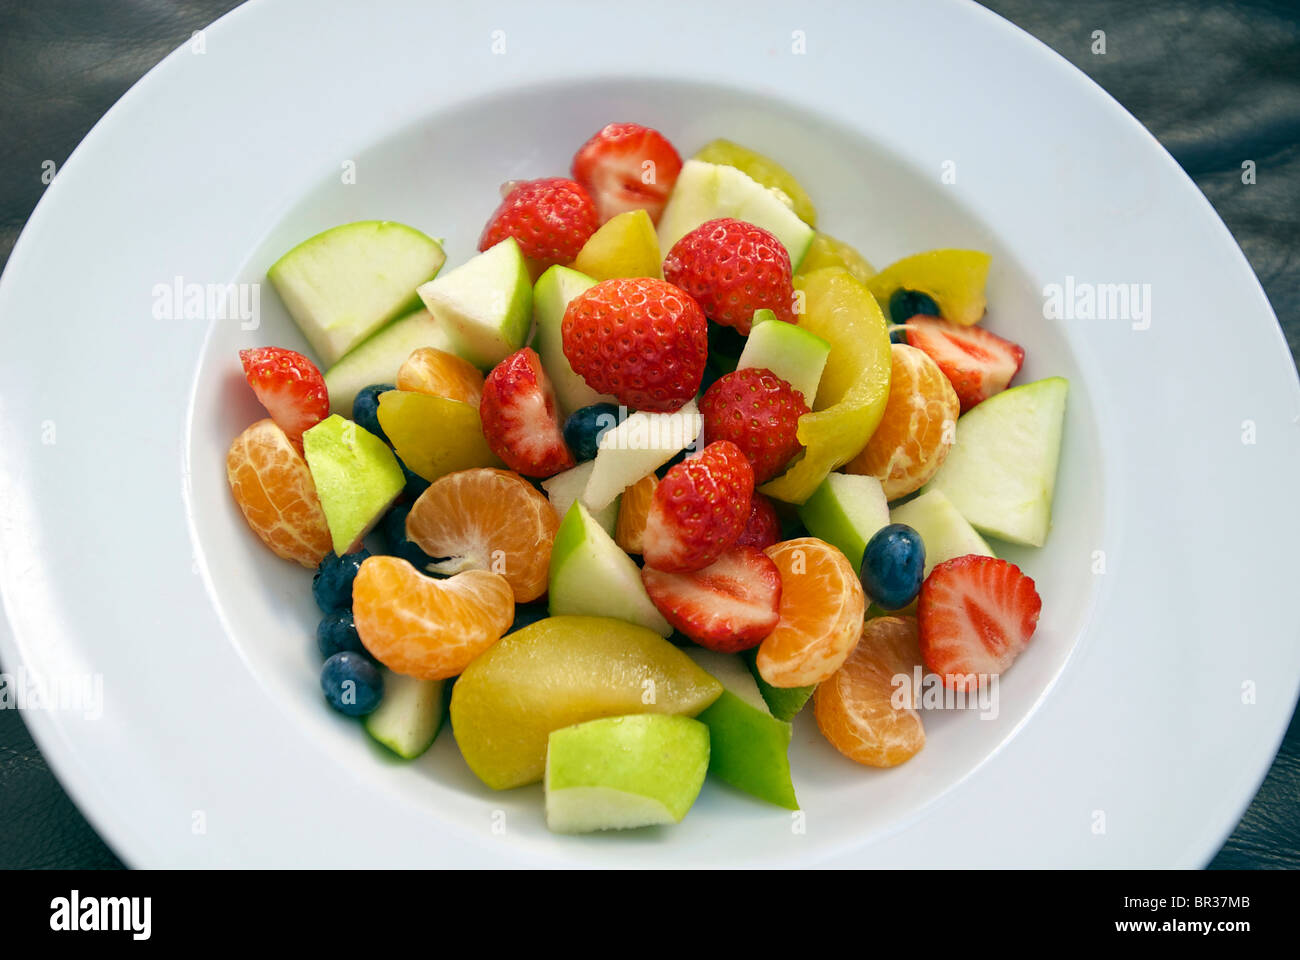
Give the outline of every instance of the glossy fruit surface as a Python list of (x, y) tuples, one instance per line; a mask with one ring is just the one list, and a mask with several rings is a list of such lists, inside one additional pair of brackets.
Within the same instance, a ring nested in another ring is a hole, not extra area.
[(797, 274), (808, 274), (825, 267), (841, 267), (847, 270), (860, 282), (864, 284), (878, 272), (853, 246), (819, 231), (815, 236), (804, 259), (800, 265)]
[(644, 534), (650, 510), (659, 481), (657, 476), (652, 472), (624, 490), (619, 505), (615, 533), (615, 540), (619, 547), (629, 554), (642, 554), (644, 547)]
[(356, 630), (354, 619), (350, 609), (325, 615), (318, 625), (316, 633), (317, 647), (322, 656), (327, 659), (337, 653), (344, 652), (365, 653), (365, 649)]
[(361, 564), (370, 554), (365, 548), (354, 552), (339, 556), (332, 551), (322, 559), (313, 576), (312, 587), (313, 598), (323, 613), (330, 613), (351, 609), (352, 586)]
[(761, 153), (726, 139), (716, 139), (708, 143), (695, 154), (693, 159), (710, 163), (735, 167), (763, 186), (778, 190), (789, 202), (795, 214), (810, 226), (816, 226), (816, 212), (812, 200), (797, 179), (781, 165)]
[(764, 549), (777, 543), (781, 538), (781, 524), (774, 505), (770, 499), (757, 492), (752, 497), (750, 515), (742, 532), (736, 541), (735, 546), (753, 546)]
[(397, 388), (391, 384), (371, 384), (358, 391), (353, 401), (350, 418), (359, 426), (375, 435), (385, 442), (389, 441), (378, 420), (379, 396), (383, 393)]
[(652, 221), (657, 222), (682, 166), (679, 154), (665, 136), (655, 130), (635, 123), (610, 123), (592, 136), (576, 153), (572, 162), (573, 178), (584, 186), (594, 200), (601, 224), (629, 211), (644, 210)]
[(345, 650), (330, 656), (322, 666), (320, 678), (321, 689), (330, 705), (340, 712), (353, 717), (364, 716), (374, 711), (379, 705), (383, 695), (383, 675), (372, 661), (363, 654)]
[(708, 567), (688, 573), (667, 573), (648, 567), (642, 568), (642, 579), (651, 600), (675, 628), (702, 646), (723, 653), (735, 653), (756, 645), (778, 625), (782, 578), (774, 562), (755, 546), (732, 547)]
[(479, 411), (484, 436), (491, 450), (510, 468), (526, 476), (544, 478), (574, 467), (575, 461), (562, 436), (558, 405), (549, 379), (536, 352), (526, 346), (508, 356), (492, 370), (486, 379)]
[(544, 178), (516, 183), (492, 215), (480, 238), (478, 249), (483, 252), (509, 237), (514, 237), (525, 257), (540, 267), (571, 263), (599, 225), (595, 205), (585, 189), (576, 182), (563, 178)]
[(1023, 364), (1025, 353), (1019, 345), (978, 326), (963, 327), (938, 318), (914, 317), (907, 324), (907, 343), (928, 354), (952, 384), (964, 412), (992, 396), (1006, 389)]
[(925, 566), (925, 547), (918, 532), (905, 524), (890, 523), (875, 533), (866, 544), (860, 574), (861, 583), (869, 600), (884, 610), (898, 610), (910, 604), (921, 588)]
[(664, 278), (692, 295), (712, 322), (735, 329), (744, 336), (749, 333), (754, 312), (760, 309), (772, 310), (778, 320), (794, 323), (792, 275), (789, 253), (781, 242), (770, 232), (753, 224), (730, 218), (708, 220), (677, 240), (663, 261)]
[(500, 460), (492, 451), (484, 436), (479, 410), (466, 403), (416, 392), (393, 390), (380, 395), (378, 418), (401, 462), (424, 480), (431, 481), (448, 473), (475, 467), (500, 465)]
[(986, 305), (985, 288), (992, 256), (980, 251), (956, 249), (939, 249), (915, 254), (891, 264), (868, 281), (869, 288), (883, 308), (887, 308), (894, 293), (900, 289), (927, 294), (938, 306), (940, 317), (964, 327), (978, 322), (984, 314)]
[(619, 422), (619, 409), (617, 405), (608, 403), (596, 403), (576, 410), (565, 421), (563, 427), (563, 439), (578, 462), (593, 460), (597, 454), (600, 439), (606, 431), (616, 426)]
[(278, 347), (260, 347), (240, 351), (239, 355), (247, 381), (260, 402), (277, 425), (295, 442), (300, 441), (303, 432), (329, 415), (329, 400), (327, 387), (320, 371), (308, 358), (294, 351)]
[(800, 418), (810, 410), (801, 393), (768, 369), (747, 367), (725, 375), (711, 385), (700, 400), (699, 407), (704, 419), (704, 435), (708, 441), (727, 440), (735, 443), (748, 458), (754, 471), (756, 484), (761, 484), (782, 471), (801, 448), (797, 434)]
[(899, 288), (890, 297), (888, 303), (889, 319), (895, 324), (905, 324), (913, 317), (919, 315), (937, 317), (941, 316), (939, 305), (927, 293)]
[(451, 353), (430, 347), (423, 347), (412, 352), (399, 369), (396, 380), (396, 389), (422, 393), (460, 401), (475, 407), (479, 406), (483, 390), (484, 380), (482, 373), (470, 363)]
[(753, 470), (744, 454), (731, 442), (723, 440), (708, 444), (698, 456), (688, 458), (668, 470), (655, 491), (643, 538), (643, 555), (647, 565), (669, 572), (686, 572), (702, 569), (717, 560), (736, 540), (748, 521), (753, 490)]

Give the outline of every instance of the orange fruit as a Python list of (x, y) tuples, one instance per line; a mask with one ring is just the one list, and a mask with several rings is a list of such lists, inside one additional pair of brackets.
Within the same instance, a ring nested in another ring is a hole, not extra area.
[(763, 680), (775, 687), (799, 687), (820, 683), (838, 670), (860, 638), (865, 610), (865, 596), (858, 577), (843, 553), (823, 540), (809, 537), (780, 542), (764, 550), (781, 572), (782, 584), (778, 626), (759, 645), (755, 663)]
[(508, 630), (514, 619), (514, 601), (510, 585), (499, 574), (473, 569), (442, 580), (425, 576), (404, 559), (373, 555), (362, 562), (353, 584), (353, 612), (355, 625), (364, 647), (392, 671), (421, 679), (444, 679), (458, 675), (478, 656), (494, 644)]
[(263, 419), (250, 426), (232, 441), (227, 456), (227, 475), (232, 493), (250, 527), (275, 554), (314, 569), (332, 549), (332, 540), (310, 471), (303, 456), (280, 427), (270, 419)]
[(657, 475), (651, 473), (625, 489), (620, 502), (615, 531), (615, 540), (619, 547), (629, 554), (641, 554), (643, 549), (643, 537), (650, 508), (658, 483)]
[[(858, 763), (875, 767), (893, 767), (913, 757), (925, 744), (925, 734), (920, 716), (910, 703), (902, 704), (907, 687), (895, 689), (892, 678), (903, 673), (911, 679), (921, 662), (917, 619), (913, 617), (890, 617), (868, 620), (859, 642), (840, 669), (818, 686), (814, 694), (814, 714), (821, 733), (841, 754)], [(892, 702), (897, 692), (901, 704)]]
[(891, 374), (889, 395), (882, 419), (863, 450), (844, 468), (846, 472), (880, 478), (887, 500), (893, 500), (916, 491), (933, 477), (945, 459), (955, 437), (955, 424), (960, 411), (959, 399), (952, 385), (933, 359), (918, 348), (894, 343), (891, 348)]
[(399, 369), (395, 385), (398, 390), (417, 392), (464, 402), (477, 408), (480, 404), (485, 380), (481, 372), (467, 361), (451, 353), (429, 347), (414, 350)]
[(449, 575), (471, 570), (485, 570), (501, 575), (510, 586), (516, 602), (523, 603), (538, 599), (547, 589), (551, 549), (561, 521), (548, 499), (515, 472), (492, 468), (475, 468), (452, 473), (435, 480), (415, 501), (406, 519), (407, 537), (429, 556), (441, 559), (427, 566), (432, 572)]

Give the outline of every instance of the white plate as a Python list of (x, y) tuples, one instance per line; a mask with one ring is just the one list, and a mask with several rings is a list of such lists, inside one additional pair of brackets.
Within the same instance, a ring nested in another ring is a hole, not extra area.
[[(1300, 663), (1293, 610), (1300, 398), (1294, 366), (1256, 279), (1212, 208), (1151, 136), (1090, 82), (1040, 44), (974, 4), (897, 2), (802, 6), (659, 3), (653, 29), (630, 29), (624, 15), (586, 4), (334, 4), (265, 0), (237, 10), (156, 68), (91, 132), (54, 183), (18, 242), (0, 287), (3, 664), (53, 677), (103, 675), (103, 717), (35, 710), (24, 718), (61, 780), (107, 841), (132, 865), (742, 864), (1195, 866), (1206, 862), (1232, 827), (1268, 767), (1296, 697)], [(495, 795), (476, 783), (447, 734), (413, 767), (386, 761), (319, 697), (308, 573), (271, 557), (246, 531), (227, 493), (222, 462), (228, 440), (259, 413), (239, 378), (235, 349), (254, 344), (304, 345), (268, 288), (255, 332), (235, 322), (154, 318), (156, 284), (258, 282), (276, 254), (318, 229), (349, 219), (392, 217), (445, 237), (452, 262), (468, 257), (502, 180), (563, 173), (577, 143), (613, 118), (660, 126), (685, 152), (718, 134), (752, 144), (785, 162), (811, 190), (828, 231), (856, 243), (877, 265), (930, 246), (992, 249), (989, 325), (1027, 347), (1024, 380), (1064, 373), (1072, 384), (1053, 535), (1043, 551), (1006, 550), (1036, 578), (1046, 606), (1035, 642), (1002, 681), (1000, 716), (932, 715), (926, 750), (895, 772), (865, 771), (837, 757), (803, 716), (792, 751), (804, 821), (711, 783), (682, 827), (573, 839), (546, 833), (539, 787)], [(1076, 282), (1150, 284), (1152, 321), (1043, 319), (1044, 286)]]

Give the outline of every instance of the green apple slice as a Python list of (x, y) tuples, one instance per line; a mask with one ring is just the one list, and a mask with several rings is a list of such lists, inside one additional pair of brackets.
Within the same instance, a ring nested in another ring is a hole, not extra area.
[(773, 716), (780, 720), (791, 722), (803, 708), (816, 689), (815, 685), (787, 688), (778, 688), (767, 683), (758, 672), (756, 661), (757, 647), (741, 654), (762, 696)]
[(614, 618), (642, 626), (665, 638), (672, 633), (672, 627), (651, 601), (643, 585), (639, 569), (579, 500), (573, 503), (562, 520), (552, 548), (549, 576), (549, 611), (553, 616), (572, 615)]
[(455, 352), (480, 368), (490, 368), (523, 346), (529, 331), (532, 315), (532, 284), (525, 259), (515, 239), (508, 237), (460, 266), (419, 287), (417, 291), (429, 312), (444, 326), (455, 347)]
[(324, 373), (332, 412), (350, 417), (356, 395), (367, 386), (378, 384), (393, 384), (401, 366), (414, 350), (427, 347), (453, 353), (455, 349), (448, 334), (426, 309), (421, 308), (384, 327), (353, 348)]
[(726, 139), (716, 139), (707, 144), (696, 153), (694, 159), (736, 167), (764, 186), (780, 191), (787, 198), (792, 209), (809, 226), (816, 227), (816, 212), (811, 199), (795, 177), (783, 167), (764, 155)]
[(556, 833), (580, 833), (611, 829), (624, 829), (681, 822), (700, 792), (710, 760), (710, 731), (702, 723), (688, 717), (664, 714), (640, 714), (599, 719), (552, 731), (549, 735), (544, 779), (547, 826)]
[[(819, 383), (830, 353), (830, 344), (820, 337), (795, 325), (778, 320), (771, 311), (761, 310), (755, 313), (755, 322), (737, 364), (737, 368), (755, 367), (766, 368), (789, 383), (803, 395), (810, 408), (815, 400)], [(759, 313), (770, 316), (759, 321)]]
[(709, 771), (724, 781), (763, 800), (788, 809), (799, 809), (790, 774), (788, 752), (792, 734), (792, 724), (774, 717), (744, 661), (737, 655), (720, 653), (697, 647), (687, 647), (686, 653), (724, 686), (722, 695), (696, 718), (709, 727), (711, 744)]
[(564, 313), (570, 301), (597, 283), (590, 277), (566, 266), (554, 265), (546, 270), (539, 278), (533, 292), (533, 311), (536, 325), (535, 346), (563, 413), (568, 415), (583, 407), (602, 402), (617, 402), (613, 397), (598, 392), (588, 385), (581, 376), (574, 372), (563, 351), (562, 324)]
[(337, 415), (332, 415), (303, 433), (304, 454), (331, 534), (334, 552), (340, 556), (360, 546), (362, 539), (384, 514), (405, 486), (405, 477), (393, 452), (382, 440), (351, 421)]
[(737, 168), (691, 159), (684, 163), (659, 223), (658, 231), (660, 251), (666, 256), (681, 237), (708, 220), (723, 217), (729, 217), (752, 223), (769, 231), (786, 247), (790, 257), (792, 270), (797, 270), (813, 239), (815, 231), (794, 213), (783, 194), (761, 184)]
[(993, 557), (994, 553), (981, 536), (965, 519), (942, 491), (936, 489), (922, 494), (891, 510), (890, 522), (906, 524), (916, 530), (923, 542), (925, 550), (924, 577), (928, 575), (937, 564), (956, 557), (972, 554)]
[[(595, 461), (586, 461), (541, 482), (542, 487), (559, 517), (564, 517), (573, 503), (581, 498), (586, 488), (595, 465)], [(613, 537), (616, 527), (620, 498), (616, 497), (610, 504), (598, 510), (589, 510), (594, 520), (608, 533)]]
[(608, 430), (601, 436), (593, 470), (582, 500), (593, 509), (601, 510), (610, 504), (627, 488), (654, 471), (695, 442), (703, 428), (703, 420), (694, 401), (690, 401), (677, 411), (670, 413), (651, 413), (639, 411), (626, 417), (615, 427)]
[(804, 504), (797, 506), (798, 514), (810, 534), (831, 544), (843, 552), (855, 571), (860, 569), (866, 544), (875, 533), (890, 522), (888, 504), (880, 481), (874, 477), (831, 472)]
[(363, 725), (366, 731), (373, 739), (404, 759), (414, 759), (422, 754), (432, 745), (442, 725), (446, 702), (446, 682), (442, 680), (424, 680), (395, 673), (382, 667), (384, 674), (383, 698), (378, 708), (364, 718)]
[(944, 463), (923, 491), (941, 490), (964, 518), (984, 534), (1017, 544), (1043, 546), (1051, 525), (1051, 510), (1060, 451), (1068, 384), (1065, 378), (1053, 377), (1015, 387), (988, 398), (958, 419), (955, 441)]
[(374, 332), (420, 304), (414, 290), (437, 275), (446, 257), (438, 242), (409, 226), (387, 221), (364, 221), (341, 225), (311, 237), (290, 250), (268, 269), (269, 279), (324, 367), (331, 366)]

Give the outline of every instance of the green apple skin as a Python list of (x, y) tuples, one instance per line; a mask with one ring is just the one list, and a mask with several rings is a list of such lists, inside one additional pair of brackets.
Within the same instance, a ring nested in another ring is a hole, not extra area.
[(532, 285), (525, 258), (515, 239), (508, 237), (465, 263), (419, 287), (417, 293), (429, 311), (447, 331), (457, 354), (482, 369), (489, 369), (523, 346), (528, 335), (532, 319)]
[(742, 655), (764, 700), (774, 717), (781, 721), (792, 722), (806, 704), (816, 689), (815, 685), (789, 688), (781, 688), (770, 686), (759, 674), (756, 664), (756, 649), (745, 651)]
[[(557, 514), (563, 518), (574, 502), (582, 498), (595, 465), (595, 460), (581, 463), (546, 480), (541, 481), (541, 485)], [(594, 520), (612, 537), (615, 532), (621, 496), (616, 499), (600, 510), (592, 510), (587, 506)]]
[(447, 683), (443, 680), (424, 680), (395, 673), (382, 667), (384, 675), (384, 694), (379, 707), (363, 719), (363, 727), (373, 739), (403, 759), (414, 759), (424, 753), (434, 742), (444, 721), (447, 703)]
[[(771, 311), (761, 310), (755, 313), (753, 327), (737, 364), (737, 368), (756, 367), (769, 369), (801, 393), (811, 409), (830, 351), (830, 344), (820, 337), (795, 325), (778, 320)], [(760, 320), (761, 313), (766, 313), (770, 317)]]
[(364, 221), (335, 226), (296, 245), (268, 269), (267, 276), (324, 367), (330, 367), (377, 330), (420, 305), (415, 289), (437, 275), (446, 258), (439, 242), (406, 225), (385, 221)]
[(536, 333), (534, 343), (562, 411), (566, 416), (583, 407), (602, 402), (617, 402), (613, 397), (597, 392), (579, 375), (575, 373), (563, 351), (562, 322), (568, 302), (597, 283), (594, 279), (568, 267), (553, 265), (541, 274), (534, 288), (533, 307)]
[(361, 540), (385, 513), (405, 486), (405, 477), (393, 452), (382, 440), (351, 421), (337, 415), (332, 415), (303, 433), (304, 454), (331, 534), (334, 552), (340, 556), (360, 546)]
[(1068, 380), (1055, 376), (1008, 389), (985, 400), (960, 417), (956, 426), (956, 440), (943, 464), (922, 492), (941, 490), (960, 514), (976, 529), (989, 536), (1017, 544), (1039, 547), (1045, 543), (1051, 524), (1051, 512), (1064, 423)]
[(548, 828), (557, 833), (581, 833), (612, 829), (625, 829), (681, 822), (697, 798), (709, 768), (710, 732), (704, 724), (688, 717), (664, 714), (639, 714), (598, 719), (553, 731), (549, 734), (544, 782)]
[(677, 411), (670, 413), (650, 413), (639, 411), (628, 416), (616, 426), (606, 431), (601, 437), (593, 470), (582, 500), (593, 509), (602, 510), (626, 489), (657, 469), (696, 441), (703, 428), (703, 419), (694, 401), (690, 401)]
[(922, 539), (925, 550), (925, 563), (923, 576), (927, 576), (936, 565), (959, 556), (972, 554), (993, 557), (994, 553), (987, 543), (957, 510), (941, 490), (932, 490), (894, 508), (890, 515), (891, 522), (905, 524), (915, 529)]
[(549, 612), (552, 616), (571, 615), (615, 618), (642, 626), (666, 638), (672, 633), (672, 627), (651, 601), (643, 585), (639, 568), (592, 516), (580, 500), (575, 500), (563, 518), (552, 547), (548, 591)]
[(873, 477), (835, 473), (831, 473), (804, 504), (798, 506), (797, 512), (810, 534), (831, 544), (843, 552), (855, 571), (860, 570), (866, 544), (877, 531), (889, 523), (890, 517), (888, 506), (880, 481)]
[(738, 655), (723, 654), (697, 647), (687, 647), (686, 653), (723, 685), (723, 694), (696, 718), (709, 728), (711, 744), (709, 771), (727, 783), (760, 799), (791, 810), (799, 808), (790, 774), (788, 753), (792, 735), (792, 725), (773, 716), (748, 668)]
[(387, 325), (353, 348), (324, 373), (332, 412), (347, 417), (351, 416), (356, 395), (367, 386), (378, 384), (393, 384), (401, 366), (415, 350), (427, 347), (454, 354), (455, 347), (447, 333), (425, 308), (420, 308)]

